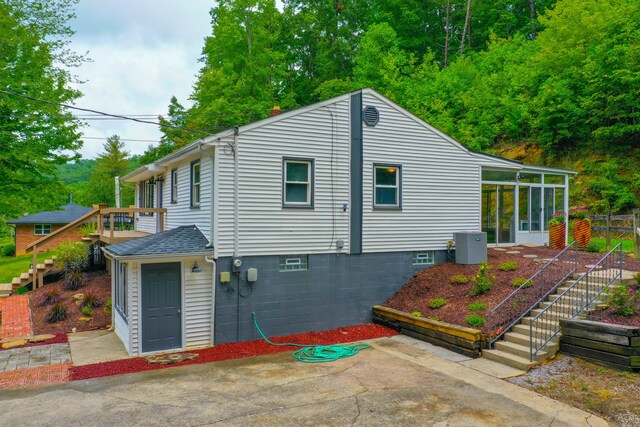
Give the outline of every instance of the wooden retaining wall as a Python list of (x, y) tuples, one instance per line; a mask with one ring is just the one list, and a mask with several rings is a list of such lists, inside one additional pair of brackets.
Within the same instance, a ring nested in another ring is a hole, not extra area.
[(381, 306), (373, 306), (373, 322), (377, 323), (395, 330), (405, 335), (440, 346), (459, 353), (472, 357), (480, 357), (484, 342), (484, 338), (482, 332), (476, 329), (458, 326), (443, 322), (420, 317), (413, 316), (407, 313)]
[(617, 325), (584, 320), (560, 320), (561, 334), (560, 351), (577, 356), (591, 362), (626, 371), (640, 372), (640, 328), (636, 327)]

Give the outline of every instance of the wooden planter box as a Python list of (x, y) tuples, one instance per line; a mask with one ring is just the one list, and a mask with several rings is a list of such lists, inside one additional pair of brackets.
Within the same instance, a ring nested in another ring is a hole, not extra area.
[(481, 356), (481, 351), (485, 343), (484, 336), (481, 331), (476, 329), (458, 326), (443, 322), (420, 317), (413, 316), (407, 313), (381, 306), (373, 306), (373, 322), (395, 330), (405, 335), (434, 344), (465, 355), (476, 358)]
[(560, 320), (561, 334), (560, 351), (577, 356), (588, 361), (621, 370), (636, 372), (640, 372), (640, 328), (583, 320), (575, 320)]

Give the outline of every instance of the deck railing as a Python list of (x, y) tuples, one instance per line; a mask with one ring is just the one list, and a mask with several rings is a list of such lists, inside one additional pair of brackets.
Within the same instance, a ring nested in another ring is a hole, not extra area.
[(487, 348), (489, 348), (543, 300), (563, 282), (577, 271), (578, 262), (577, 243), (573, 242), (550, 260), (499, 304), (490, 311), (487, 317), (488, 336), (487, 341)]
[(135, 218), (135, 213), (145, 214), (154, 213), (158, 214), (158, 224), (156, 232), (164, 232), (164, 221), (166, 212), (166, 208), (131, 208), (100, 208), (98, 216), (96, 234), (104, 234), (108, 230), (109, 237), (113, 239), (115, 231), (134, 230)]
[(559, 318), (574, 318), (589, 306), (613, 283), (622, 277), (622, 263), (623, 257), (622, 244), (619, 243), (597, 263), (581, 276), (536, 316), (531, 319), (530, 326), (530, 360), (533, 361), (538, 352), (560, 332)]

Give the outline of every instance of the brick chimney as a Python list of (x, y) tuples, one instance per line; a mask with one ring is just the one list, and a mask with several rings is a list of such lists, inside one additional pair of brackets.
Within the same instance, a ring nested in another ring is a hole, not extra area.
[(270, 112), (269, 116), (272, 117), (280, 114), (284, 112), (285, 111), (282, 111), (278, 105), (275, 105), (271, 111)]

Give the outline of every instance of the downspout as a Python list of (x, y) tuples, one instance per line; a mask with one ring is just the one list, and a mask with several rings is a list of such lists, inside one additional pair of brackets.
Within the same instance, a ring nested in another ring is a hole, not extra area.
[[(214, 247), (214, 229), (215, 225), (214, 218), (214, 213), (215, 211), (214, 206), (215, 176), (216, 171), (215, 168), (215, 147), (210, 154), (211, 164), (211, 178), (210, 211), (210, 224), (209, 243), (206, 247)], [(203, 149), (203, 144), (200, 142), (199, 147), (200, 151), (204, 154), (208, 154)]]
[(211, 334), (211, 345), (213, 346), (215, 342), (215, 315), (216, 293), (216, 263), (214, 258), (208, 258), (210, 257), (204, 256), (205, 261), (212, 264), (212, 303), (211, 310), (212, 316), (211, 323), (212, 327)]
[(233, 145), (234, 165), (234, 253), (234, 257), (239, 257), (239, 244), (238, 240), (239, 236), (239, 220), (238, 216), (239, 210), (239, 189), (238, 187), (239, 183), (238, 172), (239, 168), (238, 155), (238, 147), (239, 129), (238, 126), (234, 127), (234, 141)]

